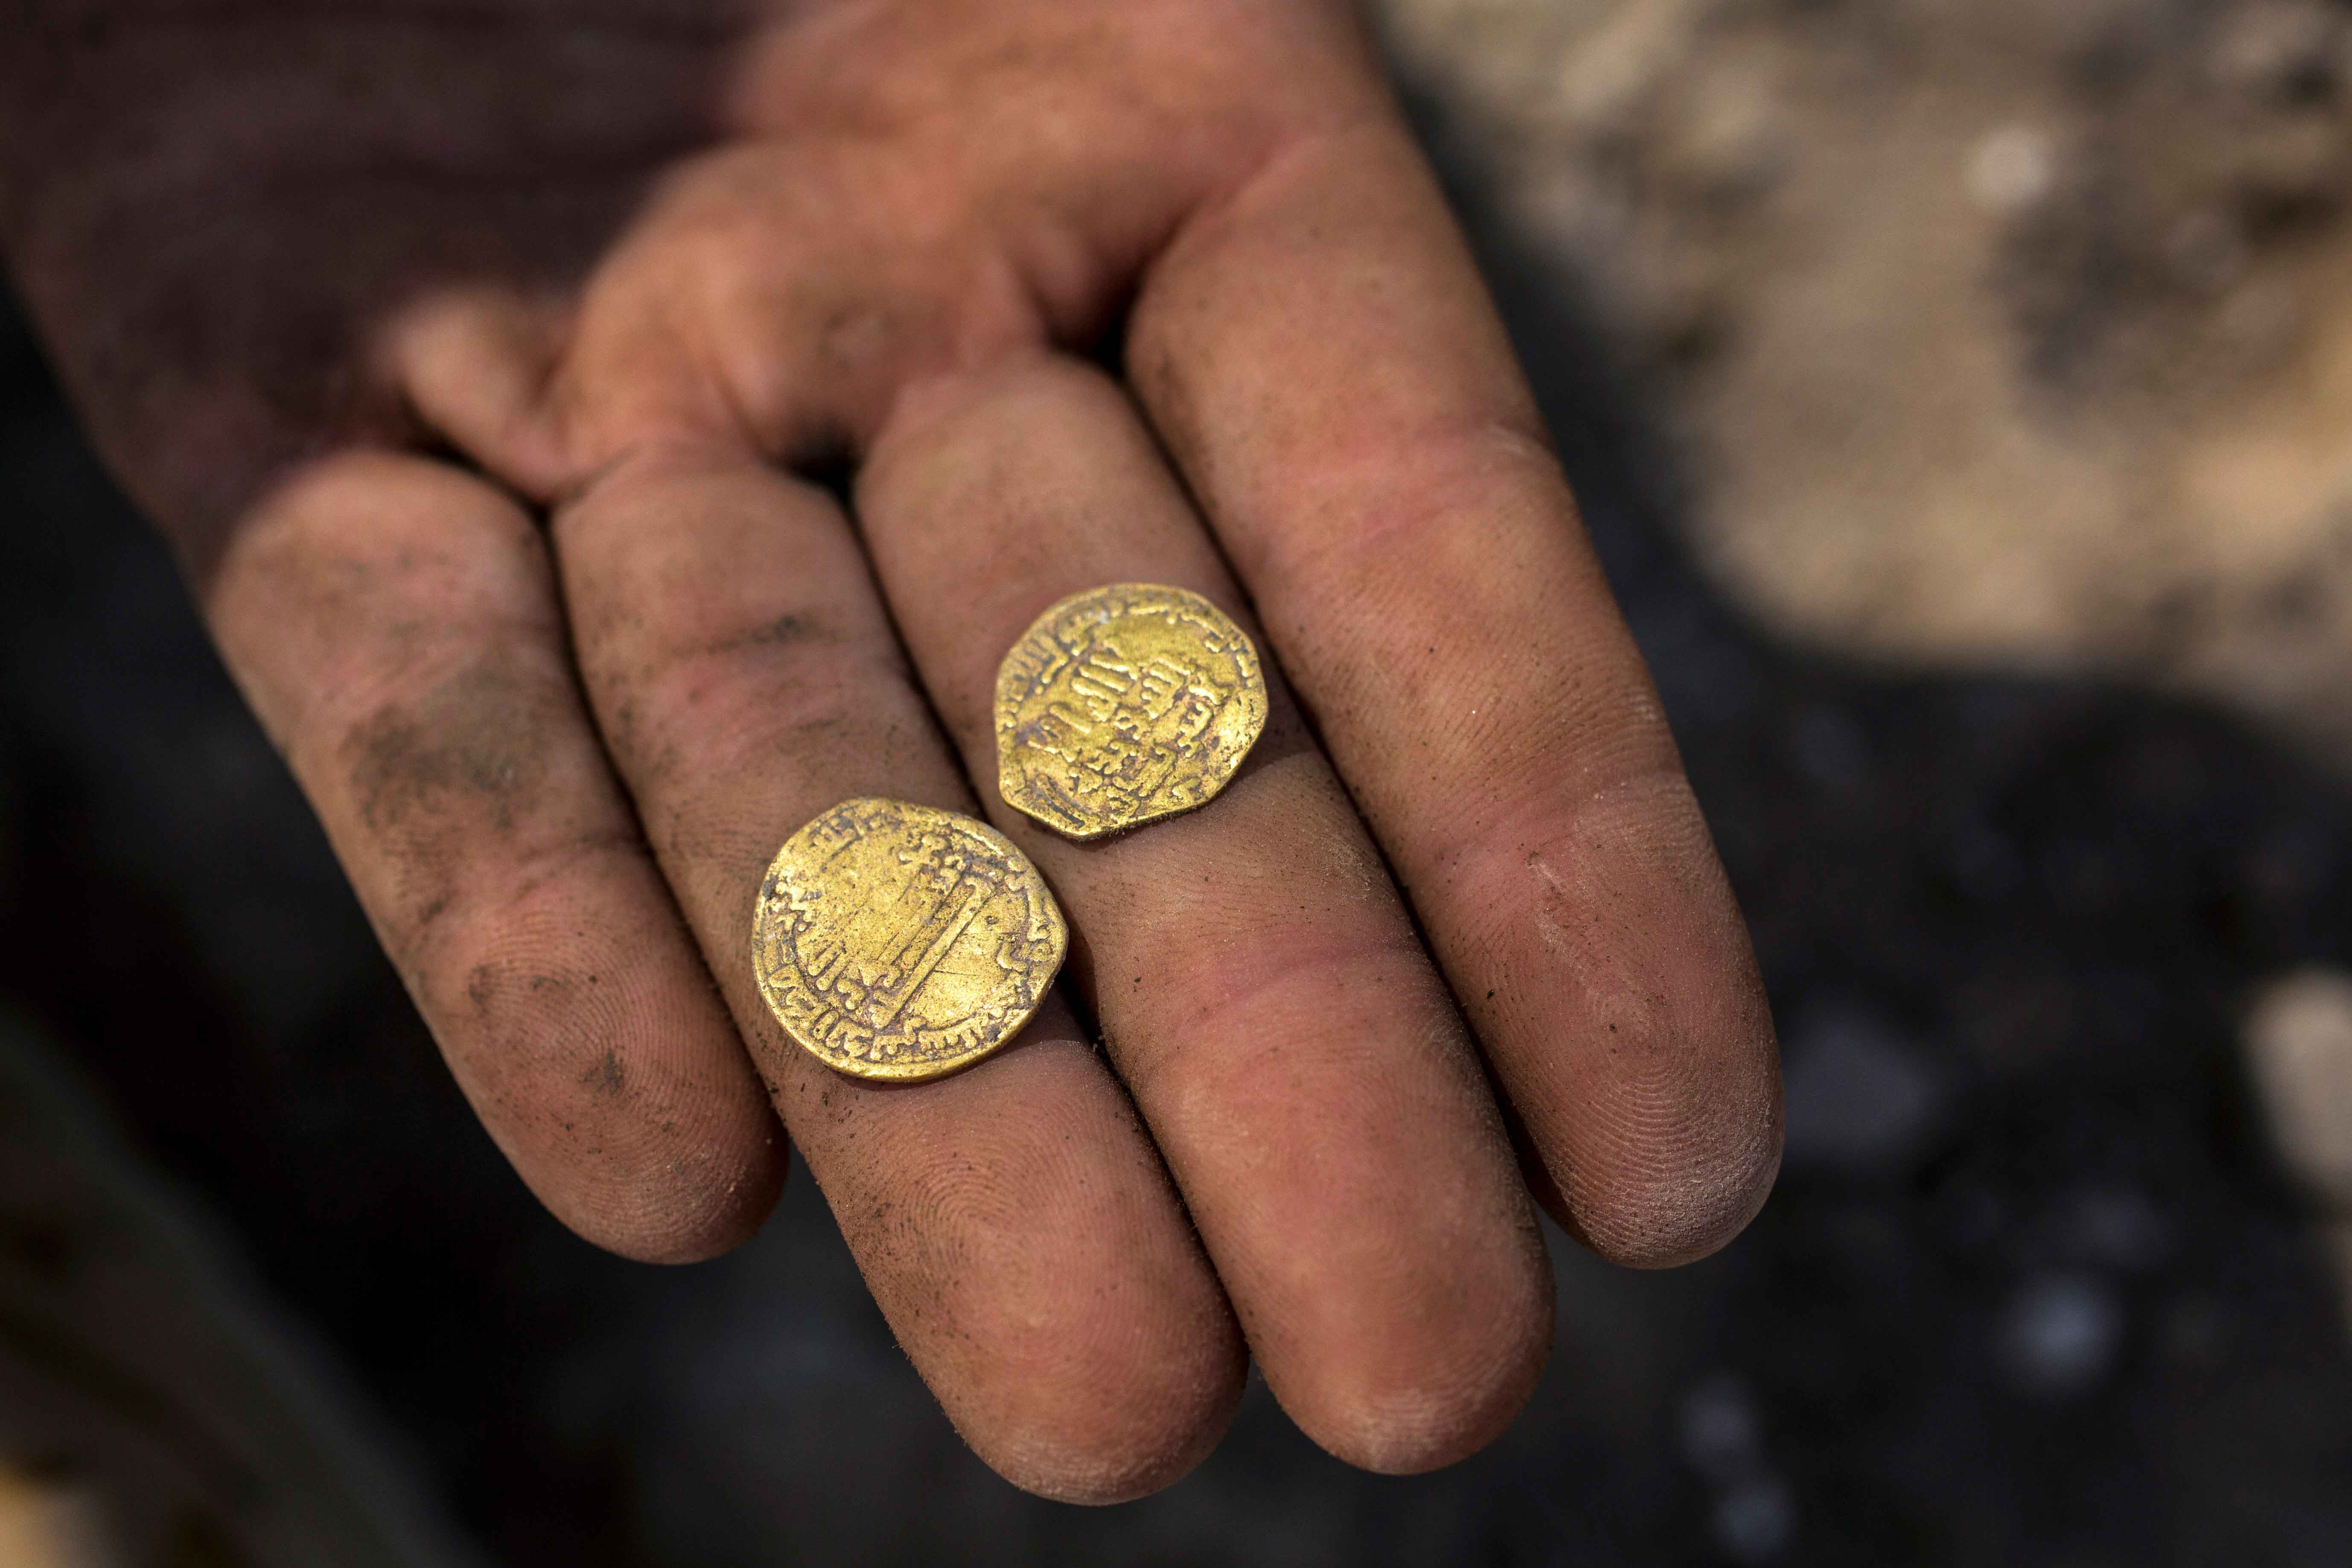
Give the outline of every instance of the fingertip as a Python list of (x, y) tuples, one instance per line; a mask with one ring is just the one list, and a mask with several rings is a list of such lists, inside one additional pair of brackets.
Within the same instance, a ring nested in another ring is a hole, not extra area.
[(1360, 1258), (1350, 1270), (1362, 1287), (1292, 1300), (1285, 1320), (1251, 1322), (1251, 1336), (1276, 1396), (1302, 1431), (1333, 1456), (1361, 1468), (1390, 1476), (1424, 1473), (1465, 1459), (1497, 1437), (1523, 1409), (1539, 1382), (1551, 1346), (1555, 1316), (1553, 1277), (1536, 1217), (1516, 1192), (1508, 1217), (1455, 1215), (1444, 1230), (1454, 1245), (1436, 1248), (1387, 1247)]
[(541, 1199), (569, 1229), (600, 1248), (633, 1261), (659, 1266), (686, 1265), (715, 1259), (750, 1240), (761, 1229), (782, 1193), (789, 1163), (786, 1142), (778, 1128), (753, 1148), (744, 1150), (730, 1171), (702, 1168), (621, 1174), (558, 1194), (541, 1194)]
[(1455, 891), (1483, 900), (1475, 936), (1487, 976), (1485, 990), (1465, 986), (1467, 1005), (1507, 1089), (1538, 1201), (1572, 1235), (1607, 1259), (1633, 1268), (1668, 1268), (1706, 1257), (1736, 1237), (1766, 1202), (1780, 1164), (1782, 1120), (1777, 1046), (1768, 1001), (1748, 939), (1697, 804), (1678, 769), (1635, 773), (1566, 805), (1555, 801), (1486, 839)]
[(1707, 1106), (1685, 1110), (1679, 1137), (1625, 1138), (1613, 1151), (1596, 1148), (1556, 1172), (1531, 1159), (1530, 1175), (1539, 1204), (1574, 1237), (1610, 1262), (1642, 1269), (1671, 1268), (1704, 1259), (1735, 1240), (1761, 1210), (1776, 1183), (1782, 1155), (1782, 1109), (1777, 1071), (1750, 1085), (1720, 1086)]
[(1100, 1255), (1117, 1237), (1102, 1233), (1071, 1258), (1041, 1257), (1047, 1278), (1005, 1281), (966, 1304), (959, 1327), (980, 1354), (961, 1356), (961, 1374), (929, 1377), (952, 1421), (982, 1459), (1017, 1487), (1056, 1501), (1094, 1505), (1130, 1500), (1172, 1484), (1204, 1459), (1232, 1425), (1250, 1365), (1240, 1329), (1210, 1272), (1195, 1254), (1181, 1254), (1146, 1227), (1129, 1238), (1146, 1241), (1143, 1257), (1116, 1259)]
[(640, 1261), (679, 1264), (717, 1256), (754, 1234), (780, 1194), (789, 1155), (782, 1127), (734, 1029), (661, 900), (638, 846), (626, 839), (578, 846), (500, 868), (478, 894), (452, 897), (398, 944), (397, 954), (457, 1079), (501, 1151), (544, 1205), (574, 1233), (607, 1250)]
[(982, 1458), (1013, 1485), (1053, 1500), (1093, 1506), (1131, 1500), (1173, 1484), (1207, 1457), (1232, 1424), (1244, 1386), (1249, 1360), (1238, 1327), (1204, 1269), (1191, 1278), (1105, 1279), (1099, 1264), (1091, 1300), (1051, 1307), (1010, 1292), (986, 1304), (965, 1329), (987, 1353), (968, 1364), (964, 1377), (931, 1379), (953, 1423)]
[(1234, 1417), (1248, 1365), (1239, 1327), (1161, 1165), (1122, 1093), (1065, 1010), (1055, 1002), (1008, 1048), (968, 1071), (903, 1091), (840, 1085), (825, 1099), (786, 1089), (796, 1135), (894, 1335), (962, 1437), (992, 1469), (1024, 1489), (1057, 1500), (1100, 1504), (1141, 1496), (1181, 1478), (1212, 1449)]
[[(755, 1093), (735, 1093), (733, 1084), (685, 1079), (640, 1093), (633, 1084), (576, 1097), (543, 1082), (520, 1087), (473, 1085), (485, 1125), (533, 1194), (567, 1228), (604, 1251), (647, 1264), (679, 1265), (709, 1260), (731, 1250), (757, 1234), (782, 1194), (789, 1166), (789, 1142), (765, 1100)], [(620, 1062), (647, 1063), (646, 1042), (621, 1036), (605, 1051), (586, 1053), (590, 1068), (576, 1075), (602, 1085), (621, 1078)]]
[(1408, 1354), (1331, 1357), (1316, 1389), (1283, 1391), (1285, 1406), (1309, 1437), (1335, 1457), (1365, 1470), (1393, 1477), (1423, 1474), (1465, 1460), (1496, 1440), (1524, 1409), (1541, 1378), (1552, 1341), (1553, 1319), (1550, 1276), (1538, 1266), (1518, 1300), (1503, 1308), (1456, 1316), (1433, 1332), (1396, 1336), (1395, 1342), (1412, 1347)]
[(1234, 1334), (1170, 1355), (1146, 1355), (1052, 1380), (1021, 1412), (957, 1426), (977, 1454), (1007, 1481), (1036, 1496), (1077, 1506), (1103, 1506), (1137, 1500), (1170, 1486), (1190, 1473), (1213, 1451), (1234, 1422), (1244, 1386), (1247, 1363)]

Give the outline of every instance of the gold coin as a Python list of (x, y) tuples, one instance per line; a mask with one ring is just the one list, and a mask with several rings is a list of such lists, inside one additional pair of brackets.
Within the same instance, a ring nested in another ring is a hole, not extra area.
[(1178, 588), (1119, 584), (1082, 593), (1053, 605), (1019, 639), (1000, 667), (995, 699), (1001, 792), (1007, 804), (1073, 839), (1087, 840), (1191, 810), (1210, 801), (1226, 785), (1262, 731), (1267, 716), (1266, 687), (1256, 650), (1242, 629), (1203, 597)]
[(751, 958), (759, 986), (771, 1010), (793, 1038), (831, 1068), (861, 1078), (907, 1081), (933, 1079), (971, 1065), (995, 1051), (1033, 1016), (1064, 961), (1068, 939), (1065, 920), (1042, 876), (1012, 843), (986, 825), (955, 814), (889, 799), (862, 798), (841, 803), (799, 830), (778, 850), (762, 884), (754, 913)]

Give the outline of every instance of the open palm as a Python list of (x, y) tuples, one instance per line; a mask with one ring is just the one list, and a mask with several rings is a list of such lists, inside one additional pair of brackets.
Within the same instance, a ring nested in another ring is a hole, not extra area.
[[(815, 0), (760, 12), (714, 0), (499, 0), (138, 8), (96, 0), (20, 0), (0, 36), (0, 219), (22, 287), (111, 462), (182, 548), (229, 664), (313, 801), (369, 913), (484, 1122), (538, 1194), (583, 1236), (651, 1260), (709, 1256), (758, 1226), (799, 1144), (901, 1342), (971, 1443), (1008, 1478), (1052, 1496), (1106, 1500), (1165, 1483), (1215, 1442), (1253, 1355), (1293, 1417), (1340, 1457), (1386, 1470), (1443, 1464), (1493, 1436), (1529, 1392), (1551, 1330), (1549, 1283), (1529, 1194), (1609, 1258), (1668, 1265), (1721, 1245), (1761, 1203), (1780, 1147), (1771, 1034), (1742, 931), (1660, 713), (1480, 286), (1348, 7), (1323, 0)], [(782, 1036), (751, 979), (750, 916), (767, 857), (827, 805), (876, 794), (984, 814), (1040, 866), (1071, 920), (1073, 992), (982, 1067), (912, 1089), (838, 1078)], [(1056, 838), (998, 800), (990, 696), (999, 658), (1044, 606), (1080, 588), (1136, 580), (1192, 588), (1244, 621), (1278, 668), (1267, 733), (1232, 787), (1203, 811), (1090, 846)]]

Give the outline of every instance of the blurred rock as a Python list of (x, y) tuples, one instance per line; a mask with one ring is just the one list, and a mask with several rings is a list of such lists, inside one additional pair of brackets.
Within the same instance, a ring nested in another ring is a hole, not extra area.
[(1810, 780), (1834, 795), (1851, 794), (1863, 788), (1868, 783), (1871, 763), (1867, 740), (1850, 718), (1832, 708), (1816, 707), (1803, 713), (1795, 722), (1790, 741), (1793, 762)]
[(1719, 1374), (1698, 1384), (1685, 1395), (1679, 1412), (1678, 1435), (1682, 1452), (1694, 1469), (1711, 1482), (1727, 1483), (1755, 1473), (1762, 1464), (1761, 1426), (1748, 1385), (1735, 1374)]
[(2064, 1195), (2053, 1216), (2056, 1248), (2067, 1256), (2130, 1274), (2142, 1274), (2171, 1259), (2178, 1248), (2178, 1237), (2168, 1217), (2140, 1191), (2120, 1187), (2081, 1187)]
[(2260, 992), (2247, 1014), (2243, 1029), (2244, 1054), (2277, 1153), (2290, 1174), (2328, 1211), (2321, 1228), (2321, 1242), (2333, 1269), (2347, 1319), (2352, 1321), (2352, 975), (2336, 969), (2314, 967), (2273, 981)]
[(2264, 1106), (2279, 1155), (2293, 1175), (2328, 1205), (2352, 1217), (2352, 976), (2334, 969), (2308, 969), (2274, 981), (2263, 990), (2247, 1015), (2243, 1037), (2248, 1066)]
[(2047, 131), (2032, 125), (2013, 123), (1986, 133), (1972, 148), (1966, 169), (1969, 192), (1987, 212), (1998, 217), (2017, 217), (2032, 211), (2053, 195), (2060, 187), (2062, 168), (2059, 153)]
[(1764, 4), (1750, 0), (1384, 0), (1392, 49), (1490, 183), (1505, 219), (1592, 308), (1693, 451), (1702, 475), (1684, 524), (1715, 578), (1776, 628), (1828, 647), (1916, 664), (2101, 673), (2224, 699), (2352, 765), (2352, 10), (2319, 0), (1895, 0)]
[(1814, 1170), (1859, 1176), (1898, 1174), (1915, 1161), (1942, 1114), (1948, 1095), (1945, 1074), (1923, 1049), (1864, 1005), (1844, 1000), (1815, 1003), (1799, 1016), (1789, 1034), (1784, 1052), (1786, 1121), (1785, 1164), (1792, 1171)]
[(1709, 1531), (1717, 1548), (1733, 1560), (1746, 1564), (1776, 1562), (1785, 1553), (1797, 1525), (1795, 1494), (1785, 1478), (1768, 1463), (1764, 1451), (1762, 1424), (1748, 1384), (1735, 1374), (1725, 1373), (1707, 1378), (1686, 1394), (1679, 1412), (1678, 1438), (1685, 1460), (1716, 1490)]
[(2095, 1275), (2054, 1274), (2032, 1279), (2016, 1289), (2000, 1316), (1996, 1350), (1999, 1365), (2014, 1391), (2035, 1399), (2059, 1401), (2079, 1397), (2103, 1381), (2113, 1368), (2121, 1345), (2125, 1316), (2120, 1299), (2111, 1285)]
[(1776, 1476), (1759, 1476), (1727, 1490), (1717, 1500), (1712, 1518), (1714, 1539), (1726, 1554), (1741, 1563), (1763, 1563), (1777, 1561), (1784, 1555), (1797, 1527), (1797, 1511), (1793, 1494), (1786, 1481)]

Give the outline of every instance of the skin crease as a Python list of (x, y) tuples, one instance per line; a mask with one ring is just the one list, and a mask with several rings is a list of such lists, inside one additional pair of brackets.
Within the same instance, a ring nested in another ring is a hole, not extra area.
[[(1721, 1247), (1761, 1205), (1779, 1161), (1780, 1104), (1771, 1029), (1745, 934), (1658, 709), (1483, 290), (1349, 9), (1325, 0), (603, 0), (156, 8), (48, 0), (0, 14), (0, 236), (20, 288), (101, 450), (181, 552), (231, 669), (311, 799), (373, 923), (491, 1136), (567, 1225), (629, 1257), (685, 1262), (743, 1240), (773, 1204), (789, 1133), (809, 1162), (899, 1341), (975, 1450), (1019, 1486), (1101, 1502), (1165, 1486), (1214, 1447), (1254, 1358), (1300, 1426), (1344, 1459), (1392, 1473), (1451, 1463), (1493, 1438), (1530, 1394), (1553, 1315), (1534, 1204), (1614, 1260), (1663, 1267)], [(981, 1068), (916, 1089), (854, 1083), (793, 1047), (759, 1003), (745, 953), (752, 897), (773, 847), (836, 800), (878, 793), (990, 816), (1039, 862), (1073, 921), (1072, 994)], [(1120, 579), (1192, 586), (1255, 629), (1276, 691), (1268, 736), (1223, 795), (1198, 813), (1085, 847), (1054, 838), (997, 801), (988, 686), (1011, 638), (1063, 594)]]

